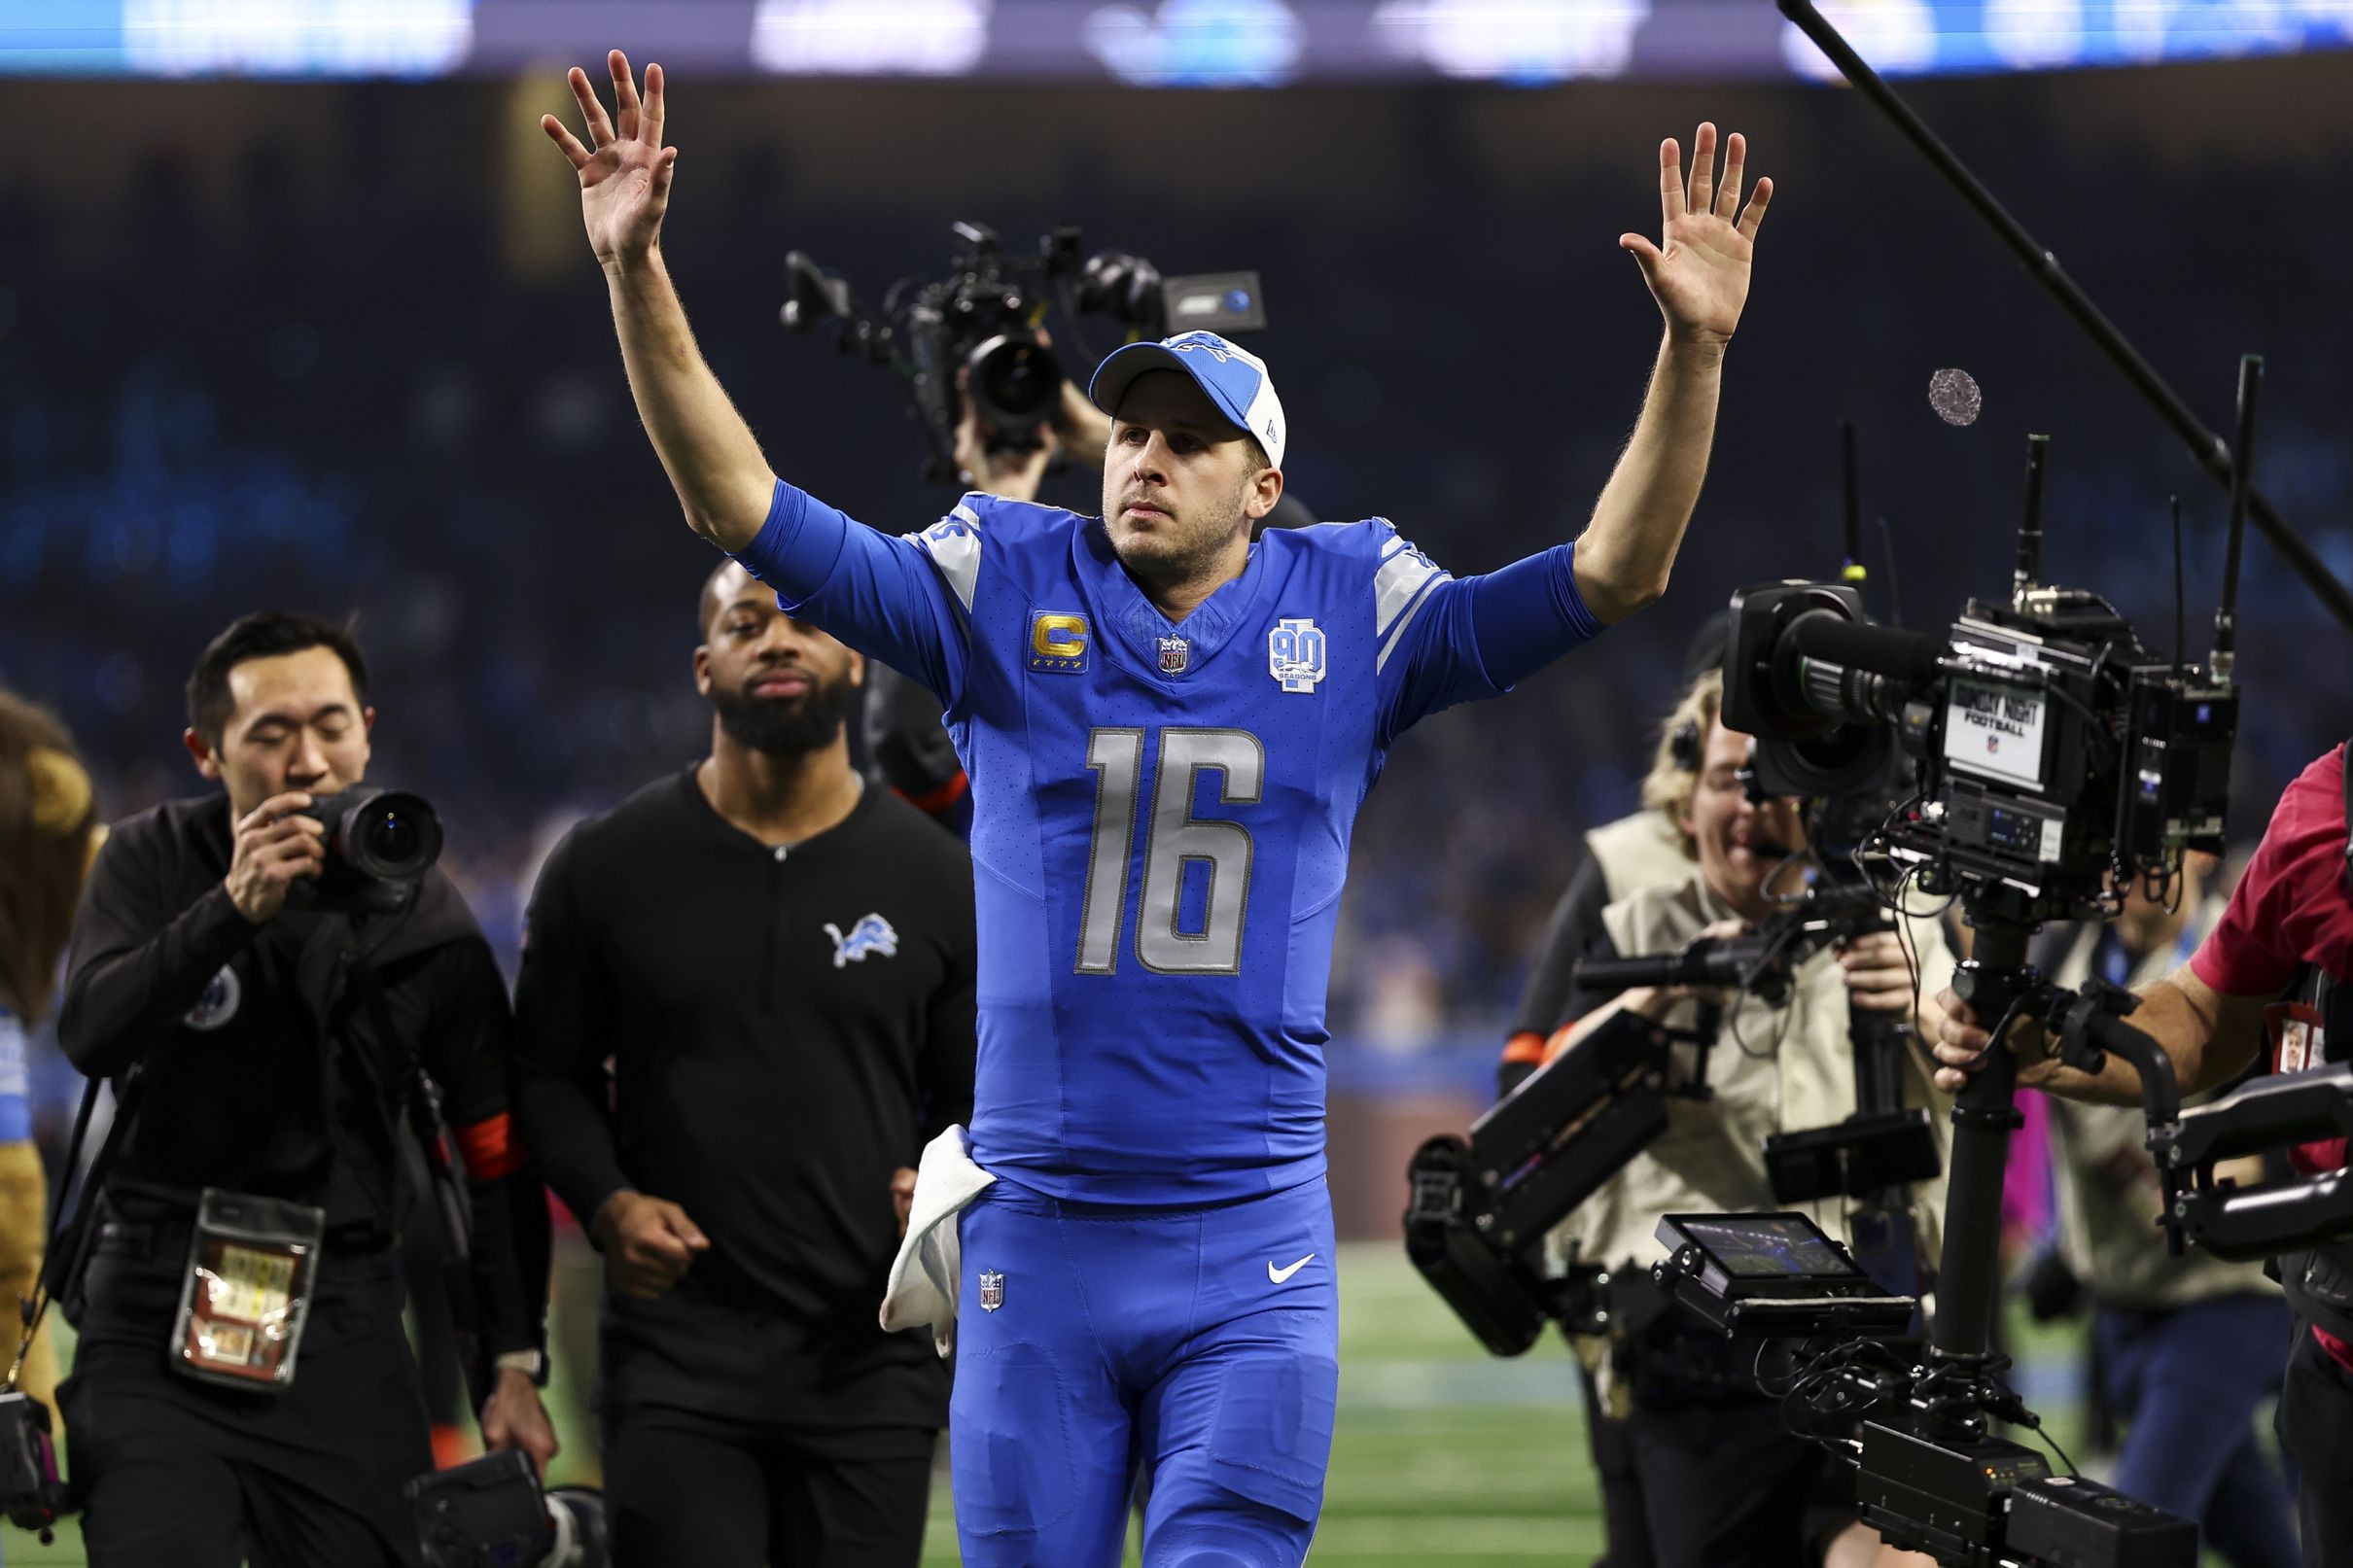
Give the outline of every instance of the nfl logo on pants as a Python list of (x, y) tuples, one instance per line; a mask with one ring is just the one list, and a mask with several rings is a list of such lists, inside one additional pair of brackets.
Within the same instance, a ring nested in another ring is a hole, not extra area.
[(997, 1311), (1003, 1305), (1004, 1277), (1001, 1272), (983, 1271), (978, 1279), (980, 1305), (985, 1311)]

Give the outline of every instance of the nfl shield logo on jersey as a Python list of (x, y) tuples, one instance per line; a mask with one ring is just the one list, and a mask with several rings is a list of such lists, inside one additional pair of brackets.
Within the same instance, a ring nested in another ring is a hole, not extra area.
[(1004, 1276), (1001, 1272), (983, 1271), (979, 1276), (979, 1298), (982, 1308), (987, 1311), (996, 1311), (1003, 1305)]
[(1269, 635), (1269, 671), (1286, 692), (1312, 693), (1326, 674), (1326, 637), (1311, 618), (1289, 617), (1281, 619)]
[(1189, 666), (1190, 641), (1181, 637), (1157, 638), (1159, 669), (1165, 674), (1182, 674)]

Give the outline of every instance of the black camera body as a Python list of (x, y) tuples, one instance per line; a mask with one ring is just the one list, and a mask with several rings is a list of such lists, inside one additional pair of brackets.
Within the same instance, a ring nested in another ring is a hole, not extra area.
[(802, 252), (788, 253), (790, 295), (779, 312), (786, 328), (804, 332), (830, 319), (843, 323), (838, 342), (845, 353), (860, 353), (896, 373), (927, 446), (926, 478), (945, 483), (957, 478), (953, 451), (964, 400), (968, 398), (994, 449), (1036, 449), (1036, 428), (1053, 417), (1060, 400), (1065, 369), (1038, 331), (1058, 300), (1071, 317), (1101, 312), (1125, 325), (1133, 338), (1158, 339), (1176, 331), (1203, 330), (1224, 333), (1262, 329), (1266, 323), (1257, 275), (1248, 271), (1164, 277), (1149, 260), (1117, 250), (1082, 257), (1080, 229), (1065, 226), (1044, 237), (1035, 255), (1007, 255), (993, 228), (961, 221), (952, 227), (961, 244), (946, 278), (899, 281), (886, 294), (881, 311), (869, 315), (857, 304), (844, 281), (828, 277)]
[(51, 1413), (43, 1403), (20, 1390), (0, 1391), (0, 1511), (18, 1527), (38, 1532), (46, 1544), (57, 1519), (72, 1511), (69, 1492), (56, 1464)]
[(2113, 915), (2126, 886), (2171, 880), (2186, 850), (2222, 851), (2230, 753), (2237, 723), (2238, 692), (2229, 683), (2151, 655), (2123, 616), (2098, 596), (2079, 590), (2027, 586), (2007, 606), (1975, 599), (1944, 639), (1867, 624), (1853, 589), (1827, 583), (1779, 582), (1745, 589), (1734, 596), (1723, 721), (1759, 736), (1760, 779), (1802, 778), (1823, 792), (1872, 787), (1885, 773), (1891, 744), (1916, 760), (1920, 779), (1914, 802), (1890, 816), (1876, 839), (1891, 863), (1915, 872), (1921, 891), (1994, 905), (2024, 923)]
[(301, 813), (322, 822), (325, 828), (326, 861), (320, 876), (292, 884), (289, 905), (317, 912), (370, 914), (396, 913), (408, 905), (423, 878), (438, 859), (443, 845), (442, 829), (436, 810), (417, 793), (358, 784), (335, 794), (319, 796)]
[(403, 1489), (414, 1516), (425, 1568), (606, 1568), (611, 1556), (602, 1494), (578, 1486), (544, 1490), (529, 1457), (509, 1448), (409, 1481)]

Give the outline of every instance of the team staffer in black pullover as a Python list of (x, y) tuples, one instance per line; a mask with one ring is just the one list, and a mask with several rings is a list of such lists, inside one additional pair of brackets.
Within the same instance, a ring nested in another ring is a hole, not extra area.
[(601, 1360), (606, 1481), (618, 1564), (908, 1566), (919, 1560), (932, 1447), (945, 1416), (947, 1378), (927, 1336), (883, 1334), (876, 1317), (923, 1142), (970, 1112), (974, 1043), (974, 940), (970, 864), (961, 845), (905, 802), (863, 783), (850, 765), (842, 717), (863, 664), (833, 639), (782, 615), (771, 593), (729, 562), (705, 586), (695, 678), (716, 711), (711, 755), (579, 827), (553, 854), (535, 891), (518, 994), (517, 1107), (536, 1157), (608, 1260)]
[[(362, 654), (343, 629), (304, 617), (269, 614), (242, 618), (207, 647), (190, 683), (189, 748), (205, 777), (227, 783), (227, 794), (167, 803), (118, 825), (95, 861), (75, 925), (58, 1036), (77, 1067), (117, 1080), (128, 1131), (101, 1185), (88, 1265), (67, 1293), (81, 1334), (74, 1374), (60, 1390), (92, 1565), (272, 1563), (338, 1568), (417, 1560), (417, 1537), (401, 1484), (433, 1465), (417, 1376), (402, 1324), (403, 1287), (389, 1251), (404, 1225), (436, 1223), (401, 1179), (408, 1063), (422, 1063), (469, 1173), (485, 1437), (546, 1460), (556, 1442), (535, 1390), (547, 1265), (546, 1198), (509, 1132), (507, 1097), (511, 1013), (493, 957), (453, 886), (432, 871), (401, 912), (361, 918), (293, 907), (288, 893), (326, 863), (320, 823), (299, 809), (362, 781), (373, 718)], [(324, 1209), (323, 1248), (291, 1385), (252, 1393), (173, 1375), (167, 1357), (200, 1194), (210, 1187)], [(380, 988), (381, 1009), (363, 1004), (370, 978)]]

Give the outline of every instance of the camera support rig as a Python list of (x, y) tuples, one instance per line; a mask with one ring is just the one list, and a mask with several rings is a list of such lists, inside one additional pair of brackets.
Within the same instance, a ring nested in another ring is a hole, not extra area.
[[(1684, 1032), (1621, 1012), (1544, 1065), (1472, 1126), (1467, 1139), (1448, 1133), (1422, 1144), (1409, 1166), (1410, 1197), (1404, 1220), (1407, 1250), (1415, 1265), (1493, 1354), (1514, 1357), (1530, 1348), (1548, 1321), (1561, 1321), (1576, 1332), (1597, 1332), (1607, 1319), (1607, 1271), (1582, 1266), (1563, 1275), (1546, 1275), (1534, 1257), (1547, 1232), (1667, 1129), (1668, 1097), (1705, 1098), (1705, 1060), (1717, 1030), (1712, 1009), (1703, 1008), (1697, 1028)], [(1691, 1085), (1670, 1084), (1672, 1047), (1679, 1041), (1692, 1043), (1700, 1056)]]
[[(1544, 1065), (1472, 1126), (1467, 1138), (1447, 1133), (1424, 1141), (1409, 1166), (1410, 1199), (1404, 1221), (1409, 1257), (1491, 1352), (1508, 1357), (1526, 1352), (1550, 1319), (1573, 1333), (1600, 1332), (1613, 1310), (1607, 1269), (1581, 1264), (1559, 1275), (1544, 1273), (1534, 1257), (1544, 1236), (1667, 1129), (1668, 1098), (1705, 1099), (1708, 1056), (1722, 1025), (1720, 1008), (1703, 1001), (1692, 1028), (1678, 1030), (1621, 1011)], [(1860, 883), (1831, 883), (1795, 901), (1753, 933), (1697, 939), (1672, 955), (1581, 959), (1574, 971), (1577, 988), (1594, 994), (1642, 987), (1688, 986), (1746, 993), (1776, 1005), (1787, 997), (1795, 969), (1824, 947), (1885, 923), (1875, 896)], [(1935, 1174), (1938, 1156), (1924, 1112), (1884, 1111), (1858, 1097), (1858, 1116), (1768, 1146), (1777, 1198), (1786, 1202), (1838, 1193), (1861, 1196)], [(1678, 1079), (1672, 1054), (1678, 1042), (1694, 1049), (1689, 1073)], [(1910, 1248), (1910, 1227), (1889, 1225)], [(1615, 1288), (1641, 1290), (1637, 1281), (1618, 1280)]]

